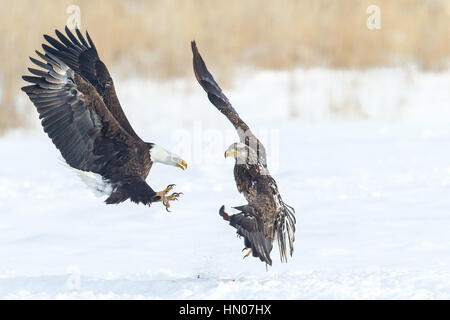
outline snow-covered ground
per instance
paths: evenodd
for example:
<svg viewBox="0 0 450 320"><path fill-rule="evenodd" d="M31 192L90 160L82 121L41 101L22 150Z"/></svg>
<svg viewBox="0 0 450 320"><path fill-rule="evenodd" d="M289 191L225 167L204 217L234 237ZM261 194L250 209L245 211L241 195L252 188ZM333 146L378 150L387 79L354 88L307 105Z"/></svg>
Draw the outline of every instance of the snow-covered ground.
<svg viewBox="0 0 450 320"><path fill-rule="evenodd" d="M272 253L273 266L268 268L255 258L242 259L243 240L236 237L234 229L219 217L218 209L223 203L228 207L245 203L243 197L237 193L232 173L233 161L223 159L223 151L237 138L227 120L211 106L198 84L180 81L158 85L151 81L115 81L122 104L134 127L145 140L158 143L183 155L189 165L187 171L155 164L148 179L153 188L159 190L172 183L184 194L168 214L160 204L147 207L127 203L109 207L88 191L75 173L62 163L58 152L39 128L11 132L0 138L0 298L120 298L241 299L263 298L283 299L302 298L351 299L450 298L450 90L449 73L424 73L414 70L373 70L358 72L311 69L295 73L295 89L289 93L289 75L285 73L263 72L254 75L244 72L226 93L241 115L262 139L270 153L269 166L285 201L296 209L298 221L294 257L286 264L280 264L276 248ZM297 120L289 119L289 103L296 106ZM33 110L28 116L38 124Z"/></svg>

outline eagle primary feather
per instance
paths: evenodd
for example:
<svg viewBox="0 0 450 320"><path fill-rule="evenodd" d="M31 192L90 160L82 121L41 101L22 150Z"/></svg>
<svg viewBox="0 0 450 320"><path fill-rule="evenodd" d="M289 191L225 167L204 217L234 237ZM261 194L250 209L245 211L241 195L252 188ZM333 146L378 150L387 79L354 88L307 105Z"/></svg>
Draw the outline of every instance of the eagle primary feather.
<svg viewBox="0 0 450 320"><path fill-rule="evenodd" d="M193 54L193 58L194 72L197 80L207 93L207 95L211 103L222 113L226 116L236 129L241 142L253 148L258 154L262 163L265 167L267 166L266 153L265 148L252 132L248 126L240 117L229 101L227 97L223 94L222 90L216 82L208 70L197 48L195 41L191 41L191 46Z"/></svg>

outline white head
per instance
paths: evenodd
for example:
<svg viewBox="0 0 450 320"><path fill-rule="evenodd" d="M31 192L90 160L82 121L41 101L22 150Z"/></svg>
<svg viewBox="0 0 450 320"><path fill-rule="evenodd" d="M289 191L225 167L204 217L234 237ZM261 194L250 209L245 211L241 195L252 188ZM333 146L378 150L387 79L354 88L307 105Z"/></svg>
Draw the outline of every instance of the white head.
<svg viewBox="0 0 450 320"><path fill-rule="evenodd" d="M258 162L258 158L256 152L243 143L239 142L238 143L234 143L229 146L225 153L225 158L230 157L236 158L235 159L237 164L257 164Z"/></svg>
<svg viewBox="0 0 450 320"><path fill-rule="evenodd" d="M187 163L179 156L175 154L168 151L162 147L158 145L154 144L151 144L150 149L150 157L153 162L162 163L164 164L178 167L184 170L187 168Z"/></svg>

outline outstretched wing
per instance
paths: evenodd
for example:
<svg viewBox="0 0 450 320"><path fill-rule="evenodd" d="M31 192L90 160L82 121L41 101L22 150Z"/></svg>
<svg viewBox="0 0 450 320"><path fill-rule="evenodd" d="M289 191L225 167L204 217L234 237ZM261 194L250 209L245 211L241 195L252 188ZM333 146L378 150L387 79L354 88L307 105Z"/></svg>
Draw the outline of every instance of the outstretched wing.
<svg viewBox="0 0 450 320"><path fill-rule="evenodd" d="M238 235L244 237L245 246L252 249L252 255L255 257L259 257L261 261L265 262L270 265L273 263L270 257L270 253L272 245L272 240L264 236L264 226L262 221L255 213L253 207L246 205L244 206L236 207L234 208L243 212L229 216L225 211L224 206L220 207L219 213L225 220L229 221L230 225L236 228Z"/></svg>
<svg viewBox="0 0 450 320"><path fill-rule="evenodd" d="M138 152L142 152L144 147L126 132L107 109L103 101L93 86L77 74L58 58L48 51L44 55L36 51L39 56L44 62L31 58L32 62L44 70L28 68L30 72L36 76L23 76L24 80L33 84L22 88L36 107L44 129L69 165L77 169L97 173L108 179L114 179L114 170L123 166Z"/></svg>
<svg viewBox="0 0 450 320"><path fill-rule="evenodd" d="M208 70L197 48L195 41L191 41L191 46L193 54L193 62L194 72L197 80L207 93L209 99L214 106L227 117L236 129L238 133L241 142L244 143L254 149L257 153L263 166L267 168L266 153L265 149L260 141L256 138L247 125L240 117L220 88Z"/></svg>
<svg viewBox="0 0 450 320"><path fill-rule="evenodd" d="M100 59L96 48L87 31L86 32L87 42L77 27L75 29L77 37L65 26L66 36L58 30L54 30L59 40L45 34L44 37L51 46L44 44L42 46L44 50L58 58L84 79L90 83L96 90L103 100L104 103L114 117L126 132L134 137L139 139L124 113L117 97L112 79L105 65Z"/></svg>

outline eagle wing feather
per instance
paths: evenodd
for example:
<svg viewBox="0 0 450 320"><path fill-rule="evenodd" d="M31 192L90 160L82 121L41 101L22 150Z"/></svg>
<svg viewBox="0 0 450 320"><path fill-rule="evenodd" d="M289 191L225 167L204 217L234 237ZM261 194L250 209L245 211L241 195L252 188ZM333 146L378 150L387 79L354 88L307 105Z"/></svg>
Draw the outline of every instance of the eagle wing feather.
<svg viewBox="0 0 450 320"><path fill-rule="evenodd" d="M197 48L195 41L191 41L191 46L193 54L193 66L196 79L206 92L211 103L222 113L226 116L233 125L237 131L241 142L244 143L254 149L257 153L260 160L264 167L267 167L266 153L265 148L252 132L248 126L240 117L220 88L207 68Z"/></svg>
<svg viewBox="0 0 450 320"><path fill-rule="evenodd" d="M66 35L57 30L55 32L58 40L48 35L43 36L51 46L44 44L42 46L45 51L52 54L66 64L70 68L93 86L103 100L106 106L122 127L129 134L135 138L140 139L129 122L121 106L115 91L113 81L106 66L100 59L96 48L87 31L86 32L87 42L77 27L75 30L77 37L65 26Z"/></svg>

